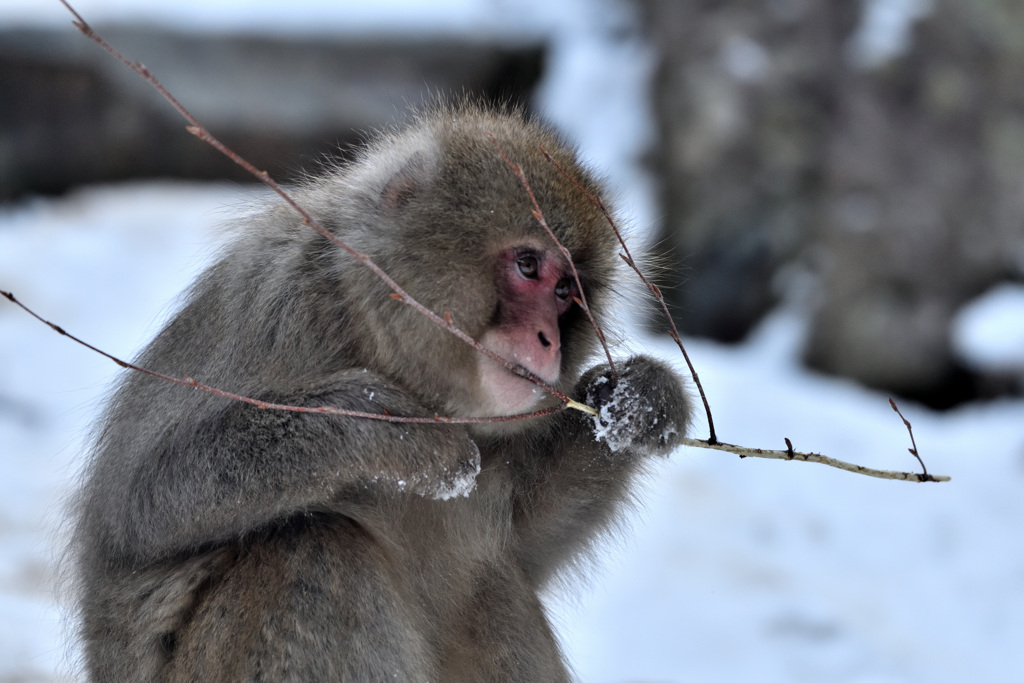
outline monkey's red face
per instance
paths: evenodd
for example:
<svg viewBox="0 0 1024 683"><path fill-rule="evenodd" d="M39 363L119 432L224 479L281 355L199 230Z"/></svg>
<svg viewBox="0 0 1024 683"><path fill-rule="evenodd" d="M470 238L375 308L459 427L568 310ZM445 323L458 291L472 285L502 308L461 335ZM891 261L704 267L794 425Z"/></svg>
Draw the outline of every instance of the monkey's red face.
<svg viewBox="0 0 1024 683"><path fill-rule="evenodd" d="M573 305L578 293L565 260L558 251L527 245L519 245L504 250L498 256L495 279L499 302L495 323L478 339L484 346L507 360L522 366L550 384L558 381L562 361L560 321ZM516 376L503 367L478 353L481 388L485 405L481 406L485 415L506 415L531 410L547 395L545 391L531 382Z"/></svg>

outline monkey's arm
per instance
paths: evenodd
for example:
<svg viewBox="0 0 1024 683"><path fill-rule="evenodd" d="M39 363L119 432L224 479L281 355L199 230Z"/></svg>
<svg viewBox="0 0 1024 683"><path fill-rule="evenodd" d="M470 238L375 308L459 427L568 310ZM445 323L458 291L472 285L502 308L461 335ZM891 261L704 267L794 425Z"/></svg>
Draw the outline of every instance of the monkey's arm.
<svg viewBox="0 0 1024 683"><path fill-rule="evenodd" d="M665 364L644 356L635 356L621 365L617 382L612 379L606 365L590 369L577 384L574 397L600 410L598 419L572 411L564 411L553 431L547 450L522 454L516 485L515 521L521 566L538 586L588 544L596 534L609 525L619 507L629 500L632 480L642 470L649 455L667 455L686 434L692 415L691 401L679 376Z"/></svg>
<svg viewBox="0 0 1024 683"><path fill-rule="evenodd" d="M141 455L127 471L109 467L93 483L89 512L100 516L95 525L110 556L132 563L150 561L176 553L237 538L306 512L338 512L359 517L360 501L379 494L408 492L441 497L461 485L470 485L479 465L479 453L463 428L450 425L402 424L332 415L268 410L232 401L196 424L178 424L152 451ZM379 413L384 409L396 415L424 415L424 411L408 395L370 373L354 370L337 375L324 385L292 395L262 397L272 401L307 406L328 406Z"/></svg>

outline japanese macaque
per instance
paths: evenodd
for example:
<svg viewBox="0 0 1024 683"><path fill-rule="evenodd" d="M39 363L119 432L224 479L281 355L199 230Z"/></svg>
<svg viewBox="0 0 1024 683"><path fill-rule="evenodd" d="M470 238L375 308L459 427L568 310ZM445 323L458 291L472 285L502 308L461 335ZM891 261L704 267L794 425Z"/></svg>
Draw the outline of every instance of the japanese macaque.
<svg viewBox="0 0 1024 683"><path fill-rule="evenodd" d="M321 224L378 264L409 293L490 349L577 400L600 410L599 419L570 409L527 420L483 424L396 423L334 415L269 410L136 373L125 376L100 423L79 499L73 542L85 667L93 681L563 681L571 677L537 594L580 555L617 515L647 457L671 452L691 425L691 403L681 379L663 363L640 356L581 372L596 350L595 334L575 300L580 294L564 257L535 219L527 193L487 136L489 131L524 172L553 231L571 253L592 310L599 314L613 287L618 242L600 211L541 154L541 145L590 193L599 189L558 136L522 115L463 105L438 107L368 144L355 160L309 182L292 195ZM485 356L399 300L369 269L306 225L283 203L249 217L220 259L197 280L180 311L141 354L137 364L258 399L301 406L329 406L402 416L505 416L558 404L550 394Z"/></svg>

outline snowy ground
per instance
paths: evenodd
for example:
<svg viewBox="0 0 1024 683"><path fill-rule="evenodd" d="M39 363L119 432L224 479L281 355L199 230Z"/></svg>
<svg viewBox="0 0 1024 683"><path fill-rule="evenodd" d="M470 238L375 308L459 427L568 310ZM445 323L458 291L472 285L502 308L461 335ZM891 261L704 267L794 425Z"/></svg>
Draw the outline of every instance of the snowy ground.
<svg viewBox="0 0 1024 683"><path fill-rule="evenodd" d="M553 600L556 621L583 681L1009 681L1024 678L1024 547L1019 526L1024 512L1024 401L1005 401L939 415L910 404L903 406L931 472L952 474L952 483L920 485L874 480L809 464L747 460L686 448L658 468L626 539L609 545L600 570L585 584ZM60 200L31 202L0 212L0 288L12 290L41 313L113 354L132 356L218 241L216 225L245 192L221 186L152 183L87 189ZM80 441L117 368L110 362L63 339L4 301L0 309L0 680L46 680L61 668L64 653L53 591L53 562L59 542L60 503L80 462ZM882 395L802 371L794 361L801 334L800 317L779 312L746 345L734 349L690 340L689 348L708 390L720 436L730 442L777 448L788 435L798 447L873 466L913 469L905 430ZM679 352L659 339L632 342L676 362Z"/></svg>
<svg viewBox="0 0 1024 683"><path fill-rule="evenodd" d="M1024 536L1024 400L970 406L944 415L903 404L930 472L952 474L952 483L921 485L879 481L803 463L746 460L695 449L683 449L658 468L628 533L607 547L599 572L551 602L559 631L583 681L943 682L1024 680ZM131 357L156 330L177 295L219 242L216 227L248 191L224 186L151 183L87 189L54 201L35 200L0 209L0 283L43 314L113 354ZM0 681L54 680L67 665L54 592L54 565L60 546L61 501L71 488L86 428L118 370L111 362L76 346L0 300ZM882 395L803 371L795 361L802 334L799 314L779 312L744 346L732 349L693 340L687 345L708 391L721 439L777 449L788 436L798 448L878 467L913 469L905 429ZM520 12L511 0L450 0L430 3L435 30L539 30L558 39L540 101L549 115L564 125L621 192L627 209L641 227L653 220L646 185L633 164L645 134L642 88L650 57L636 44L610 37L616 19L585 0L562 3L527 2L537 13ZM366 3L258 2L241 12L234 3L182 0L169 15L156 0L81 0L77 5L89 19L146 18L201 29L231 27L334 31L393 23L351 9ZM988 300L991 311L961 318L961 346L980 358L1018 353L1017 346L1001 350L1000 341L1021 338L1020 291ZM38 0L11 0L0 5L0 22L63 23L66 17ZM676 362L679 352L659 339L632 342ZM421 30L427 20L418 15L397 30ZM403 8L417 3L393 0L380 6Z"/></svg>

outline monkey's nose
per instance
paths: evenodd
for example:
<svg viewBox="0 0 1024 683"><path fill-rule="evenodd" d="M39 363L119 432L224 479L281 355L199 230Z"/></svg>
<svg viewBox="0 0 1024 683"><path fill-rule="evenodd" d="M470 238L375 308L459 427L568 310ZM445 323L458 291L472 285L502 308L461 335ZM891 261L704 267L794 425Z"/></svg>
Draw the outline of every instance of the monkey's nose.
<svg viewBox="0 0 1024 683"><path fill-rule="evenodd" d="M560 341L557 328L537 331L537 337L540 347L534 354L535 367L531 368L540 375L545 377L556 376L561 362Z"/></svg>

